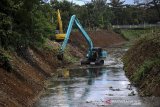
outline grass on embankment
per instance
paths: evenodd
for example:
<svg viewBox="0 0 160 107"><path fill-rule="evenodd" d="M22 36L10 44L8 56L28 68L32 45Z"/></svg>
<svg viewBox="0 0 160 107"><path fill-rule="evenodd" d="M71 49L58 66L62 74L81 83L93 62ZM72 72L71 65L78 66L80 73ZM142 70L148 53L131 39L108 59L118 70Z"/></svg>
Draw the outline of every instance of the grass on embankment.
<svg viewBox="0 0 160 107"><path fill-rule="evenodd" d="M144 35L147 35L145 34L156 32L160 30L159 28L144 28L146 29L140 28L137 28L133 29L114 29L115 32L121 34L121 36L122 36L131 43L132 43L136 40Z"/></svg>
<svg viewBox="0 0 160 107"><path fill-rule="evenodd" d="M132 41L140 37L144 34L148 33L152 31L152 29L123 29L122 28L121 33L123 36L125 38L130 41Z"/></svg>
<svg viewBox="0 0 160 107"><path fill-rule="evenodd" d="M123 58L124 65L124 69L126 73L126 74L132 82L136 84L139 87L140 95L145 96L149 96L153 95L156 96L160 96L160 31L158 30L157 30L150 33L143 34L133 45L126 53Z"/></svg>

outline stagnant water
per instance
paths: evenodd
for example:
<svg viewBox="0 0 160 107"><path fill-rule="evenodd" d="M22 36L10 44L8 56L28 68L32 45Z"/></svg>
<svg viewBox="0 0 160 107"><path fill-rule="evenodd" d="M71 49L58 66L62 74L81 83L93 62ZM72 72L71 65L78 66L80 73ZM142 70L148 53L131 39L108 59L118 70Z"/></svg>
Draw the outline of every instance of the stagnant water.
<svg viewBox="0 0 160 107"><path fill-rule="evenodd" d="M136 107L160 107L160 104L157 104L158 100L155 100L155 98L145 98L139 97L139 96L135 87L131 85L131 84L128 79L125 75L125 73L123 69L123 64L121 60L121 58L123 54L126 50L125 49L117 48L116 49L112 48L108 50L109 54L105 61L105 65L103 66L96 66L92 65L88 66L72 66L71 68L59 69L57 71L51 80L46 93L43 96L34 106L37 107L127 107Z"/></svg>

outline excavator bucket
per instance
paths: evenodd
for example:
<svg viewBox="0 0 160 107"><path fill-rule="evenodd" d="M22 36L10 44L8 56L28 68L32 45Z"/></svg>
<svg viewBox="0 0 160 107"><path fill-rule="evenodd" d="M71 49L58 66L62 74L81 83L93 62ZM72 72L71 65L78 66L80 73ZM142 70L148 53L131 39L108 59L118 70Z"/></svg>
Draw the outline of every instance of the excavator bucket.
<svg viewBox="0 0 160 107"><path fill-rule="evenodd" d="M63 54L58 54L57 56L58 60L63 60Z"/></svg>

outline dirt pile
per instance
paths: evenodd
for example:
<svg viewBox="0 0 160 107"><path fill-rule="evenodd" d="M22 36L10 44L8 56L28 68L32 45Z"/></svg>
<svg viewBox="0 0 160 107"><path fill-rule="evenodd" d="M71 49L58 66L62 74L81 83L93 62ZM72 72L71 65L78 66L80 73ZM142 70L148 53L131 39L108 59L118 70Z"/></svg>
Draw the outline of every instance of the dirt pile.
<svg viewBox="0 0 160 107"><path fill-rule="evenodd" d="M87 32L88 34L91 38L95 47L100 47L105 48L110 46L114 46L122 44L125 42L125 39L121 36L118 34L113 32L113 31L104 30L101 30L97 31L91 31ZM86 51L87 47L88 47L87 43L85 39L80 32L76 31L78 32L72 32L70 42L71 40L71 44L74 46L78 46L81 49L85 51Z"/></svg>
<svg viewBox="0 0 160 107"><path fill-rule="evenodd" d="M160 96L160 33L158 32L155 33L146 35L147 36L143 37L135 43L135 45L130 49L129 50L124 57L124 68L126 72L126 73L132 82L136 84L139 87L140 95L145 96L149 96L153 95L156 96Z"/></svg>

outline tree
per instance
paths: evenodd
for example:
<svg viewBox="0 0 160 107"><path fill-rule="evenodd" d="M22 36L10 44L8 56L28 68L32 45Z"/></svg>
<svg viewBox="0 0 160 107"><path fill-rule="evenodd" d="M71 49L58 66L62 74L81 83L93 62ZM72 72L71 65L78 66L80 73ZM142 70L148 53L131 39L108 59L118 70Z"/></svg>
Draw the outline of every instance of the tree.
<svg viewBox="0 0 160 107"><path fill-rule="evenodd" d="M160 21L160 0L135 0L133 1L137 4L140 4L141 2L141 5L146 5L147 8L149 8L153 6L154 6L158 14L159 18Z"/></svg>
<svg viewBox="0 0 160 107"><path fill-rule="evenodd" d="M86 25L90 28L103 28L101 29L106 28L108 27L109 24L110 26L110 20L112 17L112 13L108 6L106 2L108 0L92 0L91 3L89 3L85 4L86 11L85 11L87 14L83 20L85 20L86 19L88 24Z"/></svg>
<svg viewBox="0 0 160 107"><path fill-rule="evenodd" d="M122 6L125 1L115 0L110 0L110 3L109 4L114 8L118 7L122 7Z"/></svg>
<svg viewBox="0 0 160 107"><path fill-rule="evenodd" d="M110 3L109 4L111 7L115 17L114 18L112 22L114 23L112 24L123 24L123 19L124 19L122 14L124 13L123 9L124 11L123 6L124 1L116 0L110 0Z"/></svg>
<svg viewBox="0 0 160 107"><path fill-rule="evenodd" d="M33 0L30 2L29 2L26 0L1 0L0 3L0 19L2 20L0 23L0 46L4 48L14 47L15 48L27 47L33 45L40 45L44 43L45 38L47 38L49 34L52 34L53 32L54 27L51 22L51 17L50 13L46 12L49 11L51 9L49 5L45 3L41 0Z"/></svg>

